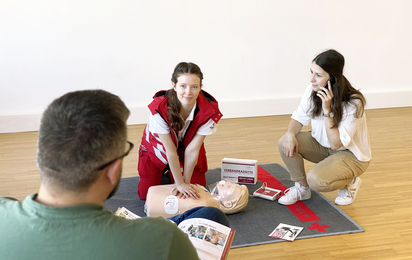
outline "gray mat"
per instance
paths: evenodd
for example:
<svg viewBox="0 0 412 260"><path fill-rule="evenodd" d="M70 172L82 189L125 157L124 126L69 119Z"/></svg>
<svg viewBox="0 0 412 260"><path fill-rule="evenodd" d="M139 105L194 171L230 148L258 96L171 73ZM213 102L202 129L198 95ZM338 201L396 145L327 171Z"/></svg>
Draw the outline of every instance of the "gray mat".
<svg viewBox="0 0 412 260"><path fill-rule="evenodd" d="M341 210L319 193L312 191L312 198L294 207L295 215L289 207L278 204L277 201L271 201L251 196L262 184L259 180L256 185L247 185L250 194L248 206L242 211L228 216L231 226L236 232L231 248L236 248L240 247L264 244L285 241L280 239L275 239L268 236L275 228L280 223L284 223L304 227L303 232L295 239L302 239L315 237L355 233L365 231L361 227ZM105 202L104 207L114 212L119 207L123 206L135 213L141 216L145 216L144 209L144 201L140 200L136 192L139 179L139 177L129 177L121 179L118 191L113 197ZM265 170L287 187L293 186L293 182L289 178L289 174L286 168L278 163L259 165ZM208 185L220 180L220 168L207 171L206 176ZM296 209L301 216L309 213L316 215L317 220L302 220L296 216Z"/></svg>

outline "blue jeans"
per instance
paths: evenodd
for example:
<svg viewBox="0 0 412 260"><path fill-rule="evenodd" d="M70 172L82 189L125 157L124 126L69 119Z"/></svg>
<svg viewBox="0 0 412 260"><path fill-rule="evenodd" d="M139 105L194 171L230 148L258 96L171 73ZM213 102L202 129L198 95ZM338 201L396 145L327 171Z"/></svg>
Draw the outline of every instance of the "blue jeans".
<svg viewBox="0 0 412 260"><path fill-rule="evenodd" d="M225 214L219 209L218 209L214 207L198 207L191 209L181 214L168 218L170 220L174 222L178 225L179 225L179 223L187 219L194 218L202 218L211 220L226 226L229 227L229 221Z"/></svg>

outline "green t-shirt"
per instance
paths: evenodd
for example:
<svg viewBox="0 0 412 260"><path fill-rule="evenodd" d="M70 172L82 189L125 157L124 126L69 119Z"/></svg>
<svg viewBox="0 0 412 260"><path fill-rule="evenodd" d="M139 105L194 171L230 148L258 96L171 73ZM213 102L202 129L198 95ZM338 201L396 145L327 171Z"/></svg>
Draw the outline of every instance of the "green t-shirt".
<svg viewBox="0 0 412 260"><path fill-rule="evenodd" d="M35 201L36 194L31 194L23 202L12 198L0 197L0 259L11 259L15 260L26 259L50 259L54 260L73 259L89 260L94 259L98 260L137 259L151 260L164 259L198 259L196 251L187 236L173 223L160 217L158 218L144 217L140 219L130 220L115 216L109 211L100 206L91 204L66 207L51 207L40 204Z"/></svg>

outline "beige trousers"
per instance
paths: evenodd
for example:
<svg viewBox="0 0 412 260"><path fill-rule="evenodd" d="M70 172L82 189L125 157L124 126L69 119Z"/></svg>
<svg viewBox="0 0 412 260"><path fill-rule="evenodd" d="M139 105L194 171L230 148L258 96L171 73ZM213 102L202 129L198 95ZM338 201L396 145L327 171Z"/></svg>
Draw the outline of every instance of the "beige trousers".
<svg viewBox="0 0 412 260"><path fill-rule="evenodd" d="M363 162L358 160L351 151L347 150L338 151L323 147L312 137L310 132L301 132L296 136L298 143L298 153L295 153L293 158L288 157L282 152L282 147L284 136L282 136L278 143L278 147L280 154L290 173L291 180L296 182L306 178L309 185L314 191L325 192L332 191L345 188L352 182L353 178L362 175L366 170L370 162ZM311 168L306 177L303 158L304 159L317 164Z"/></svg>

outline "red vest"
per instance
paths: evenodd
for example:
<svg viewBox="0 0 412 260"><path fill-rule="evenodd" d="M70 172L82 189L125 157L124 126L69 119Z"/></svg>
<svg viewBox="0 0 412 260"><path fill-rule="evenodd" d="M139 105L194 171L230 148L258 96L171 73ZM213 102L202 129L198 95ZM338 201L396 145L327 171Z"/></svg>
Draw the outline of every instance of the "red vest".
<svg viewBox="0 0 412 260"><path fill-rule="evenodd" d="M178 146L178 135L174 130L170 129L170 133L173 141L178 149L179 158L184 160L184 151L200 127L211 119L216 123L221 119L222 115L218 107L218 103L214 97L202 90L197 99L197 107L196 107L193 120L187 130L179 147ZM168 164L165 149L157 134L150 133L146 125L142 139L142 145L141 149L145 149L149 152L152 162L156 164L158 168L163 168ZM154 99L148 106L153 115L159 113L169 126L170 124L168 119L167 106L169 98L168 95L168 91L160 91L155 94ZM207 165L206 152L203 143L199 152L198 161L196 167L203 172L207 172Z"/></svg>

